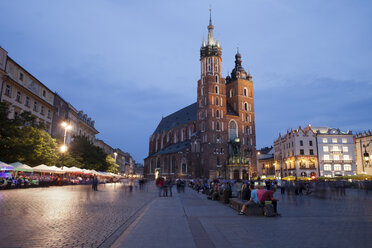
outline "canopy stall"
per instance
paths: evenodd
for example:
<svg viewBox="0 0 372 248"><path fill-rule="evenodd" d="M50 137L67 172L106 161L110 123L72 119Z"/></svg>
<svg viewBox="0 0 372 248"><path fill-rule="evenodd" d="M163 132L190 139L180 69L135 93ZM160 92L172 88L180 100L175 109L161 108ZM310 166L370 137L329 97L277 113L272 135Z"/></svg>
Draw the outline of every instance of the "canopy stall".
<svg viewBox="0 0 372 248"><path fill-rule="evenodd" d="M50 167L44 164L40 164L42 165L39 165L35 167L33 167L34 172L38 172L51 173L55 173L56 171Z"/></svg>
<svg viewBox="0 0 372 248"><path fill-rule="evenodd" d="M296 177L292 176L288 176L283 178L281 179L283 180L289 181L296 180Z"/></svg>
<svg viewBox="0 0 372 248"><path fill-rule="evenodd" d="M49 168L55 171L53 173L59 174L63 174L67 172L66 171L61 169L61 168L54 166L52 166Z"/></svg>
<svg viewBox="0 0 372 248"><path fill-rule="evenodd" d="M0 171L11 171L15 168L14 167L10 165L0 161Z"/></svg>
<svg viewBox="0 0 372 248"><path fill-rule="evenodd" d="M31 173L33 172L33 168L25 164L23 164L19 162L16 162L9 164L15 168L12 170L16 171L27 172L31 172Z"/></svg>

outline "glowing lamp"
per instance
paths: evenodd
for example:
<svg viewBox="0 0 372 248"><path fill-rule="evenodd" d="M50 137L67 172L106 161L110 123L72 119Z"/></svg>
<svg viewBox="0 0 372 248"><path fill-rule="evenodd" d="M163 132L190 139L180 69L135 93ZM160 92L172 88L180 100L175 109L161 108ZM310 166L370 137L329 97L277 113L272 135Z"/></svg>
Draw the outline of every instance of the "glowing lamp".
<svg viewBox="0 0 372 248"><path fill-rule="evenodd" d="M60 150L63 154L64 153L67 151L67 146L66 145L62 145L60 148Z"/></svg>

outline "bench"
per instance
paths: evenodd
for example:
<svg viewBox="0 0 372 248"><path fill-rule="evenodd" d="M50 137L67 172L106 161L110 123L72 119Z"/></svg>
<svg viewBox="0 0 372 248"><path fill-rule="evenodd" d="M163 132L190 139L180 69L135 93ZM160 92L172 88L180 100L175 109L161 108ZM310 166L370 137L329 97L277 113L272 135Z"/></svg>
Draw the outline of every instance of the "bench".
<svg viewBox="0 0 372 248"><path fill-rule="evenodd" d="M252 216L262 216L263 214L263 210L260 206L256 205L250 205L249 207L248 205L245 211L245 215ZM237 198L230 198L229 200L230 204L229 204L231 208L235 209L235 210L239 211L241 210L244 203L244 202Z"/></svg>

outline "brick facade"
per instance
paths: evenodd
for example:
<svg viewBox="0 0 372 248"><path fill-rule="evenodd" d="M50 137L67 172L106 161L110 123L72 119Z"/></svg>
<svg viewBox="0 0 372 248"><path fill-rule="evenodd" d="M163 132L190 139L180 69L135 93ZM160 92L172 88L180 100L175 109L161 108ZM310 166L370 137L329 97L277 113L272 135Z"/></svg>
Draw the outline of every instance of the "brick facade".
<svg viewBox="0 0 372 248"><path fill-rule="evenodd" d="M230 75L226 79L221 76L222 50L218 41L214 40L213 33L214 27L210 21L208 28L208 41L203 43L200 52L200 59L201 71L200 78L197 83L197 102L162 119L149 141L149 155L145 160L144 172L145 176L152 178L158 173L165 176L189 178L199 177L214 178L218 177L239 179L248 178L248 174L255 176L257 160L255 147L256 143L255 139L254 104L252 76L245 71L241 64L241 56L238 51L235 57L235 67Z"/></svg>

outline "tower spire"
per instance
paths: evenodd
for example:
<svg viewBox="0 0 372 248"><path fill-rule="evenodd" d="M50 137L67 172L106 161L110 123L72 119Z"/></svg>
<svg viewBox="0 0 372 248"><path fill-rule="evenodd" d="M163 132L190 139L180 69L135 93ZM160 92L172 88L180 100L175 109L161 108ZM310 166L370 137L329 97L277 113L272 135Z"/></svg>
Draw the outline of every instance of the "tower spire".
<svg viewBox="0 0 372 248"><path fill-rule="evenodd" d="M212 20L211 15L212 9L211 8L209 9L210 13L210 19L209 24L211 27L212 24Z"/></svg>
<svg viewBox="0 0 372 248"><path fill-rule="evenodd" d="M211 14L212 10L211 8L209 9L210 13L210 18L208 28L208 36L207 45L216 45L216 41L214 40L213 33L214 26L212 25L212 21Z"/></svg>

